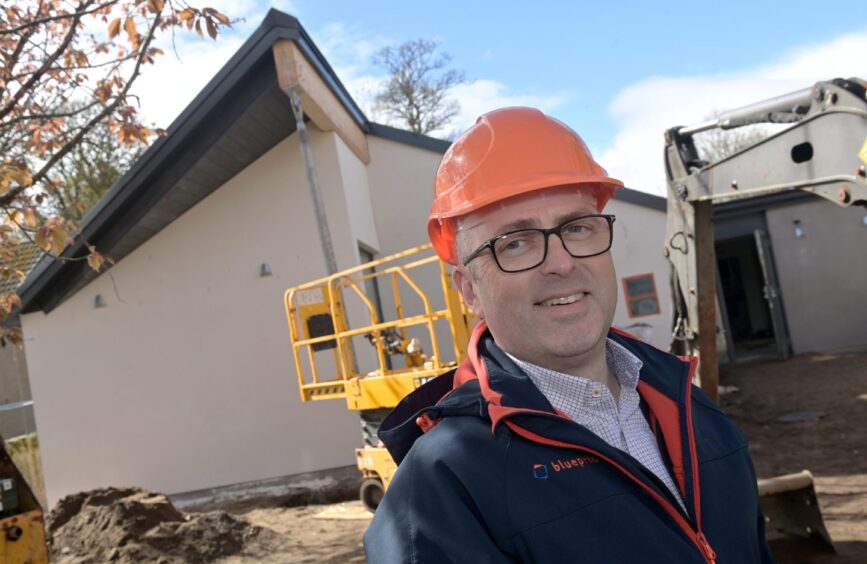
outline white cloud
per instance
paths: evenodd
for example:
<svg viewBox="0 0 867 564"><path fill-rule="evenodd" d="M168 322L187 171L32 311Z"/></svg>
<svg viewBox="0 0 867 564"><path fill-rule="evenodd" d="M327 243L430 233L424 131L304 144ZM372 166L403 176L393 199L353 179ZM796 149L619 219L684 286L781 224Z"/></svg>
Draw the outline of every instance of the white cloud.
<svg viewBox="0 0 867 564"><path fill-rule="evenodd" d="M339 22L331 22L315 33L311 32L313 39L349 93L367 116L371 117L375 95L380 89L386 78L383 72L372 64L372 56L382 48L395 42L391 39L381 35L370 35L368 31L356 26L348 26Z"/></svg>
<svg viewBox="0 0 867 564"><path fill-rule="evenodd" d="M153 122L156 126L165 128L174 120L239 48L243 42L242 37L223 35L214 41L207 37L203 39L195 35L191 37L186 32L179 32L176 36L177 56L168 38L162 38L158 45L164 50L165 54L157 58L155 64L144 67L141 75L131 89L133 93L139 97L141 104L140 112L146 121Z"/></svg>
<svg viewBox="0 0 867 564"><path fill-rule="evenodd" d="M291 15L296 17L300 17L300 8L297 2L293 0L271 0L271 6L283 12Z"/></svg>
<svg viewBox="0 0 867 564"><path fill-rule="evenodd" d="M462 131L472 126L478 116L494 109L510 106L528 106L537 107L548 114L569 100L569 96L563 93L545 94L521 93L511 91L501 83L491 80L480 79L453 87L451 95L460 105L460 113L452 122L457 131Z"/></svg>
<svg viewBox="0 0 867 564"><path fill-rule="evenodd" d="M147 65L131 91L140 98L141 113L145 121L152 122L159 127L166 127L177 117L235 53L261 23L268 9L268 3L261 0L208 0L207 5L227 15L233 22L232 28L223 30L216 40L212 40L206 35L202 39L194 32L181 28L175 29L173 46L171 33L164 34L158 38L157 44L164 52L153 65ZM297 0L271 0L270 5L282 11L298 17L299 9Z"/></svg>
<svg viewBox="0 0 867 564"><path fill-rule="evenodd" d="M867 76L867 32L849 34L827 43L809 46L790 52L774 62L742 72L684 77L655 77L642 80L626 87L616 96L609 109L619 128L612 145L598 154L599 161L611 174L625 181L630 187L662 195L666 191L663 161L663 132L672 126L694 124L705 120L715 112L735 108L811 86L814 82L838 77Z"/></svg>

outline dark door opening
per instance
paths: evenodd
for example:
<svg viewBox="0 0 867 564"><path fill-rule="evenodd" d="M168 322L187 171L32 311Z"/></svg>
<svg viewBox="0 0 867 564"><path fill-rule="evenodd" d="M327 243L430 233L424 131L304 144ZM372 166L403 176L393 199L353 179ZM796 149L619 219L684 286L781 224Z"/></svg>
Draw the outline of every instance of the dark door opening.
<svg viewBox="0 0 867 564"><path fill-rule="evenodd" d="M771 311L766 296L767 286L757 247L756 238L752 235L717 241L715 246L720 280L728 320L729 342L734 346L733 360L740 361L777 356L779 352Z"/></svg>

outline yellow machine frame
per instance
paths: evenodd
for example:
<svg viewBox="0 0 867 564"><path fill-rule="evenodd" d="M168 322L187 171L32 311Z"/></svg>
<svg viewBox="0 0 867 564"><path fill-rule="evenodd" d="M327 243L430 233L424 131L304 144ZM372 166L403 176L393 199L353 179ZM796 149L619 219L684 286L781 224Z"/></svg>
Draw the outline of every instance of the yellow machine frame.
<svg viewBox="0 0 867 564"><path fill-rule="evenodd" d="M464 360L474 317L452 285L446 264L431 252L431 245L424 245L357 266L289 289L285 292L284 301L302 402L344 398L350 410L372 410L393 408L404 397L429 379L449 371ZM361 492L362 499L369 508L374 509L397 467L384 447L365 447L356 450L358 467L365 479ZM389 281L396 319L385 321L380 319L372 297L364 289L364 281L377 279ZM438 262L440 283L445 301L445 309L434 310L429 299L415 278L420 268ZM356 367L352 338L367 335L375 346L378 368L368 373L360 373ZM368 324L361 327L350 327L343 297L344 290L353 292L367 308ZM408 351L408 327L425 327L432 349L430 358ZM444 362L435 329L435 322L447 319L456 362ZM388 335L399 336L406 367L390 368L387 360L386 339ZM316 363L315 345L333 344L332 352L336 373L323 375ZM402 281L423 304L424 313L406 317L400 289ZM371 491L373 480L382 485L380 491ZM311 329L314 321L318 322L318 332ZM301 357L306 353L307 367Z"/></svg>
<svg viewBox="0 0 867 564"><path fill-rule="evenodd" d="M27 564L45 564L49 562L46 541L45 525L43 511L35 495L5 449L2 437L0 437L0 475L4 478L3 482L11 482L17 491L19 506L13 515L0 515L0 562Z"/></svg>
<svg viewBox="0 0 867 564"><path fill-rule="evenodd" d="M390 408L427 379L443 373L454 367L455 363L442 361L434 324L438 320L447 318L452 335L455 357L459 363L465 358L472 316L453 287L445 264L432 254L402 264L398 262L431 250L431 245L424 245L352 268L287 290L285 294L285 304L301 397L305 401L344 398L350 410ZM389 369L386 360L383 331L398 330L402 339L407 339L406 329L413 326L425 326L433 348L431 358L420 365L408 355L406 368ZM374 278L390 279L397 319L390 321L381 321L371 298L362 287L364 281ZM433 311L430 300L413 277L414 269L439 262L441 283L447 307ZM371 373L361 374L356 372L351 338L373 333L379 367ZM350 329L342 297L343 289L351 289L367 307L370 324ZM333 351L337 374L323 377L317 368L313 345L336 341ZM405 317L399 286L400 281L404 281L424 304L424 314ZM330 315L333 332L313 337L308 322L313 316ZM301 353L306 350L309 362L309 372L305 370Z"/></svg>

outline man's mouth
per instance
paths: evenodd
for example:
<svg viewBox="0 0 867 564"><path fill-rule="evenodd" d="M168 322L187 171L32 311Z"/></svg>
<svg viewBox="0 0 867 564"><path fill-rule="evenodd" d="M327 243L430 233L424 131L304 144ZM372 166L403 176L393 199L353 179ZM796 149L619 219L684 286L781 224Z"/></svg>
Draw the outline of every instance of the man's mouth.
<svg viewBox="0 0 867 564"><path fill-rule="evenodd" d="M548 299L537 303L536 305L543 306L558 306L572 304L582 299L586 294L586 292L577 292L569 295Z"/></svg>

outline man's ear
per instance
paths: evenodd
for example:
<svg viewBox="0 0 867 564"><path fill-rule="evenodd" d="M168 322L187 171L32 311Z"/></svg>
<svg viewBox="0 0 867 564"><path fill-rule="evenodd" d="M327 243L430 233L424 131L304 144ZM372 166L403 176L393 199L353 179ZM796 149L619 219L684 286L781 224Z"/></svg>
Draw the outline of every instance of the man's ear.
<svg viewBox="0 0 867 564"><path fill-rule="evenodd" d="M475 287L475 283L471 274L465 271L465 267L454 267L452 274L453 281L456 288L461 294L465 302L470 308L480 319L484 319L484 312Z"/></svg>

